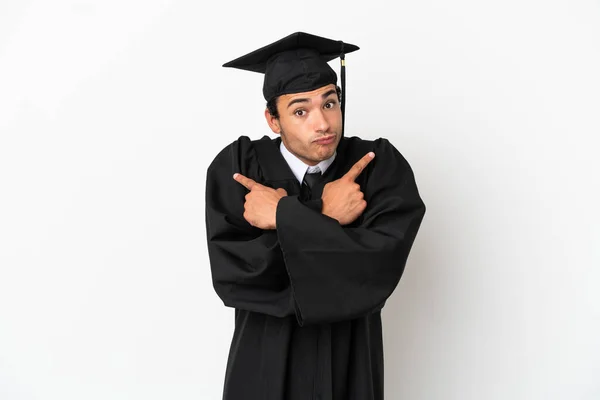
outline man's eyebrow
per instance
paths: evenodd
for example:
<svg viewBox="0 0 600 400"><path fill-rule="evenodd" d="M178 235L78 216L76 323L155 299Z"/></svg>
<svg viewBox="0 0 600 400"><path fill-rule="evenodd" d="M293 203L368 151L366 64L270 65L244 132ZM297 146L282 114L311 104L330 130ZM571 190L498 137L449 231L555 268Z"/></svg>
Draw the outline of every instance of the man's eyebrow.
<svg viewBox="0 0 600 400"><path fill-rule="evenodd" d="M324 99L333 94L335 94L338 92L334 89L332 89L328 91L322 95L323 100Z"/></svg>
<svg viewBox="0 0 600 400"><path fill-rule="evenodd" d="M310 100L306 98L299 98L293 100L288 104L288 108L294 104L299 103L311 102L310 101ZM333 94L335 94L338 92L334 89L332 89L322 94L322 98L324 99L328 97Z"/></svg>
<svg viewBox="0 0 600 400"><path fill-rule="evenodd" d="M287 107L288 108L294 104L296 103L309 102L309 99L305 98L297 98L299 99L295 99L290 102Z"/></svg>

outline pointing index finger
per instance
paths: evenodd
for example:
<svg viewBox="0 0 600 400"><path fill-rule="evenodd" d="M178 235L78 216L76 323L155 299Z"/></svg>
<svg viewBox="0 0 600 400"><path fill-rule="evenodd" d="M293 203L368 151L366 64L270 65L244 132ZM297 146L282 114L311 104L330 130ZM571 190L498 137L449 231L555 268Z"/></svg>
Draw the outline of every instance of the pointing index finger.
<svg viewBox="0 0 600 400"><path fill-rule="evenodd" d="M257 184L255 181L242 175L242 174L237 173L233 175L234 180L241 184L249 190L252 190Z"/></svg>
<svg viewBox="0 0 600 400"><path fill-rule="evenodd" d="M373 159L375 156L374 152L370 152L364 156L357 162L353 166L344 176L344 178L348 179L355 182L356 179L366 167Z"/></svg>

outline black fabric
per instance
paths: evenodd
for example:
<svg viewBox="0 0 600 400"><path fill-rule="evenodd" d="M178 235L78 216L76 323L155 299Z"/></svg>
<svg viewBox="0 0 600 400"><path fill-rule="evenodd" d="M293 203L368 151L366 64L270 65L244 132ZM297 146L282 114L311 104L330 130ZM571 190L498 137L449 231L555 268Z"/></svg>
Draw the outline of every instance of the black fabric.
<svg viewBox="0 0 600 400"><path fill-rule="evenodd" d="M322 173L320 171L318 172L308 173L308 172L304 175L302 187L300 196L302 200L306 201L311 199L312 195L312 189L322 177Z"/></svg>
<svg viewBox="0 0 600 400"><path fill-rule="evenodd" d="M345 110L347 94L346 82L346 78L345 55L345 45L343 42L341 46L342 48L342 52L340 56L341 62L341 77L342 97L341 102L342 124L342 137L344 136L345 130Z"/></svg>
<svg viewBox="0 0 600 400"><path fill-rule="evenodd" d="M206 223L208 250L214 289L225 305L235 309L235 325L225 377L223 400L383 400L383 351L381 310L398 283L426 208L419 195L411 168L399 152L385 138L372 141L343 137L338 147L336 159L313 187L310 201L299 198L300 185L279 151L280 138L253 141L243 136L220 152L208 168L206 192ZM321 213L323 185L343 176L353 164L371 150L377 155L357 179L368 205L361 217L345 227ZM277 210L277 229L264 231L250 225L243 217L246 189L231 178L236 171L269 187L286 189L288 195L280 200Z"/></svg>
<svg viewBox="0 0 600 400"><path fill-rule="evenodd" d="M265 74L263 89L264 98L268 101L283 94L306 92L337 82L337 75L327 63L343 54L347 54L359 49L358 46L302 32L296 32L279 40L222 65L222 66L257 72Z"/></svg>

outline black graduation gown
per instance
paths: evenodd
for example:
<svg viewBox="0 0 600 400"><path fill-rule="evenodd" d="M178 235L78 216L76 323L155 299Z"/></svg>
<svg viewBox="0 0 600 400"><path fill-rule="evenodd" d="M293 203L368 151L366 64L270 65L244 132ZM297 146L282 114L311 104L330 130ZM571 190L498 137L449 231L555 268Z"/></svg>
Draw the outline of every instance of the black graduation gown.
<svg viewBox="0 0 600 400"><path fill-rule="evenodd" d="M223 400L383 400L383 354L381 310L398 283L425 211L409 164L387 139L371 141L344 137L338 146L336 158L312 192L313 199L304 203L299 199L300 185L280 152L281 139L266 137L253 141L243 136L219 153L208 169L206 192L206 221L208 248L214 288L226 306L235 308L235 327L226 371ZM324 184L339 178L370 150L377 155L357 179L365 196L367 208L355 222L346 226L320 213L322 203L320 199ZM264 230L250 226L243 217L246 189L231 178L236 171L266 186L285 189L289 195L280 200L277 210L277 230Z"/></svg>

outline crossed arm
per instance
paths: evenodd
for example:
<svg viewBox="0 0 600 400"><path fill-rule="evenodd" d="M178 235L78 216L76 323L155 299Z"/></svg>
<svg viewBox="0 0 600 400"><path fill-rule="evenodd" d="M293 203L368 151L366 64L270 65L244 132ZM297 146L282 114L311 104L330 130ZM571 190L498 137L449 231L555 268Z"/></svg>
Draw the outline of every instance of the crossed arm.
<svg viewBox="0 0 600 400"><path fill-rule="evenodd" d="M287 196L286 191L267 188L239 173L228 184L219 173L209 171L207 191L207 236L214 288L226 306L281 317L295 315L301 325L354 319L380 309L395 288L403 272L407 258L425 212L425 207L419 196L412 171L404 158L386 141L381 141L373 148L382 162L376 164L364 189L369 205L355 180L373 158L367 154L351 168L345 176L326 185L323 192L323 206L321 214L301 203L296 196ZM215 168L222 172L231 168L240 171L229 157L224 157ZM359 227L348 227L359 215L363 215ZM249 190L244 207L238 200L246 191L244 187Z"/></svg>
<svg viewBox="0 0 600 400"><path fill-rule="evenodd" d="M323 206L322 213L336 220L342 225L350 224L360 216L367 206L363 193L355 180L375 156L374 152L370 152L360 160L341 178L325 185L322 196ZM264 230L276 229L276 213L278 204L281 198L287 196L287 192L283 189L273 189L260 184L236 172L233 178L249 190L244 206L245 211L243 215L250 225Z"/></svg>

